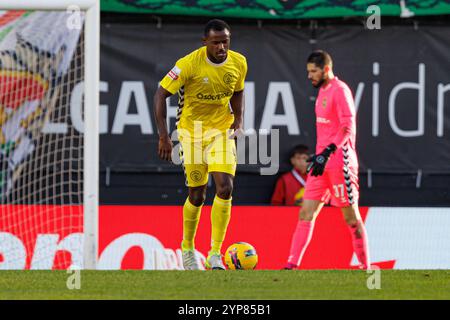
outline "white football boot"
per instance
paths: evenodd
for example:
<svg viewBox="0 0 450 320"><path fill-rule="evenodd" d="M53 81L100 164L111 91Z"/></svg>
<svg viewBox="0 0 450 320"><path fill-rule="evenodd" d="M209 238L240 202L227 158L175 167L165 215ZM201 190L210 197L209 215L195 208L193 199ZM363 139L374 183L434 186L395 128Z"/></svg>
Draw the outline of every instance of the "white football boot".
<svg viewBox="0 0 450 320"><path fill-rule="evenodd" d="M200 265L194 250L183 250L182 253L182 257L184 270L201 270Z"/></svg>
<svg viewBox="0 0 450 320"><path fill-rule="evenodd" d="M222 260L222 256L219 254L209 254L207 258L205 263L205 267L208 269L217 270L226 270Z"/></svg>

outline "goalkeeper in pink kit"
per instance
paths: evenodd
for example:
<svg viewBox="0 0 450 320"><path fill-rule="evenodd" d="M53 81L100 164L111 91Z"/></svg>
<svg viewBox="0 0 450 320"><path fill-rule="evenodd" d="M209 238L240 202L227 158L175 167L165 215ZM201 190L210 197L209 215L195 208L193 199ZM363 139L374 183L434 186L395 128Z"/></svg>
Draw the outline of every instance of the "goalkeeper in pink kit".
<svg viewBox="0 0 450 320"><path fill-rule="evenodd" d="M358 162L355 148L356 126L356 118L354 102L351 92L347 84L337 78L332 72L332 60L329 54L319 49L310 54L307 61L308 78L314 87L320 88L315 106L317 134L316 153L309 160L308 171L309 175L306 184L302 207L300 211L299 220L292 239L289 258L285 269L294 269L299 266L313 233L315 219L326 202L341 209L352 237L354 251L359 261L361 269L370 269L367 234L358 209L359 190L358 179Z"/></svg>

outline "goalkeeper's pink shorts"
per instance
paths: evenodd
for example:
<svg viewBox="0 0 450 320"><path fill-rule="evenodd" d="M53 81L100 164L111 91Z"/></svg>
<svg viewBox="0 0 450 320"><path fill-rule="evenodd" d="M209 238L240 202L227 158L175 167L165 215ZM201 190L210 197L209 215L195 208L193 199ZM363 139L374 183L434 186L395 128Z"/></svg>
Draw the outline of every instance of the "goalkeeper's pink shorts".
<svg viewBox="0 0 450 320"><path fill-rule="evenodd" d="M347 207L358 203L359 195L358 175L356 170L351 167L345 167L342 169L326 169L322 175L316 177L309 174L306 182L305 191L303 198L305 200L316 200L331 204L336 207Z"/></svg>

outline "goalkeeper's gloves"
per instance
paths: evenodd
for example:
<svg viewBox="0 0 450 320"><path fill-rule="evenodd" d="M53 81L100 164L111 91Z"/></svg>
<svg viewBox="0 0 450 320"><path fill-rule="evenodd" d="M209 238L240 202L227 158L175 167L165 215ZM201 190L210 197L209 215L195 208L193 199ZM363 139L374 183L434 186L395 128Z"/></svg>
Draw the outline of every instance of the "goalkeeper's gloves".
<svg viewBox="0 0 450 320"><path fill-rule="evenodd" d="M311 175L314 176L319 176L323 174L326 164L331 154L335 152L337 148L335 144L333 143L332 143L320 153L316 155L314 155L309 159L306 161L310 163L307 168L307 173L309 173L312 169Z"/></svg>

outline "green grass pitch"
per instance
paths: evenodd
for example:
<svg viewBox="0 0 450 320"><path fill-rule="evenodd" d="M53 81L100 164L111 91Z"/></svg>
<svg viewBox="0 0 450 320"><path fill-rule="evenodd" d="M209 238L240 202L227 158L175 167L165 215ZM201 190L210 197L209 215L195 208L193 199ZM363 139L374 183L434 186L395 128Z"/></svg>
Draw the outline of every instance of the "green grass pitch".
<svg viewBox="0 0 450 320"><path fill-rule="evenodd" d="M450 270L380 270L380 289L368 290L367 281L375 285L373 274L358 270L290 271L187 271L129 271L79 271L81 289L67 289L67 281L75 284L73 276L65 271L0 271L0 299L162 299L166 300L229 299L271 299L280 300L305 299L450 299Z"/></svg>

